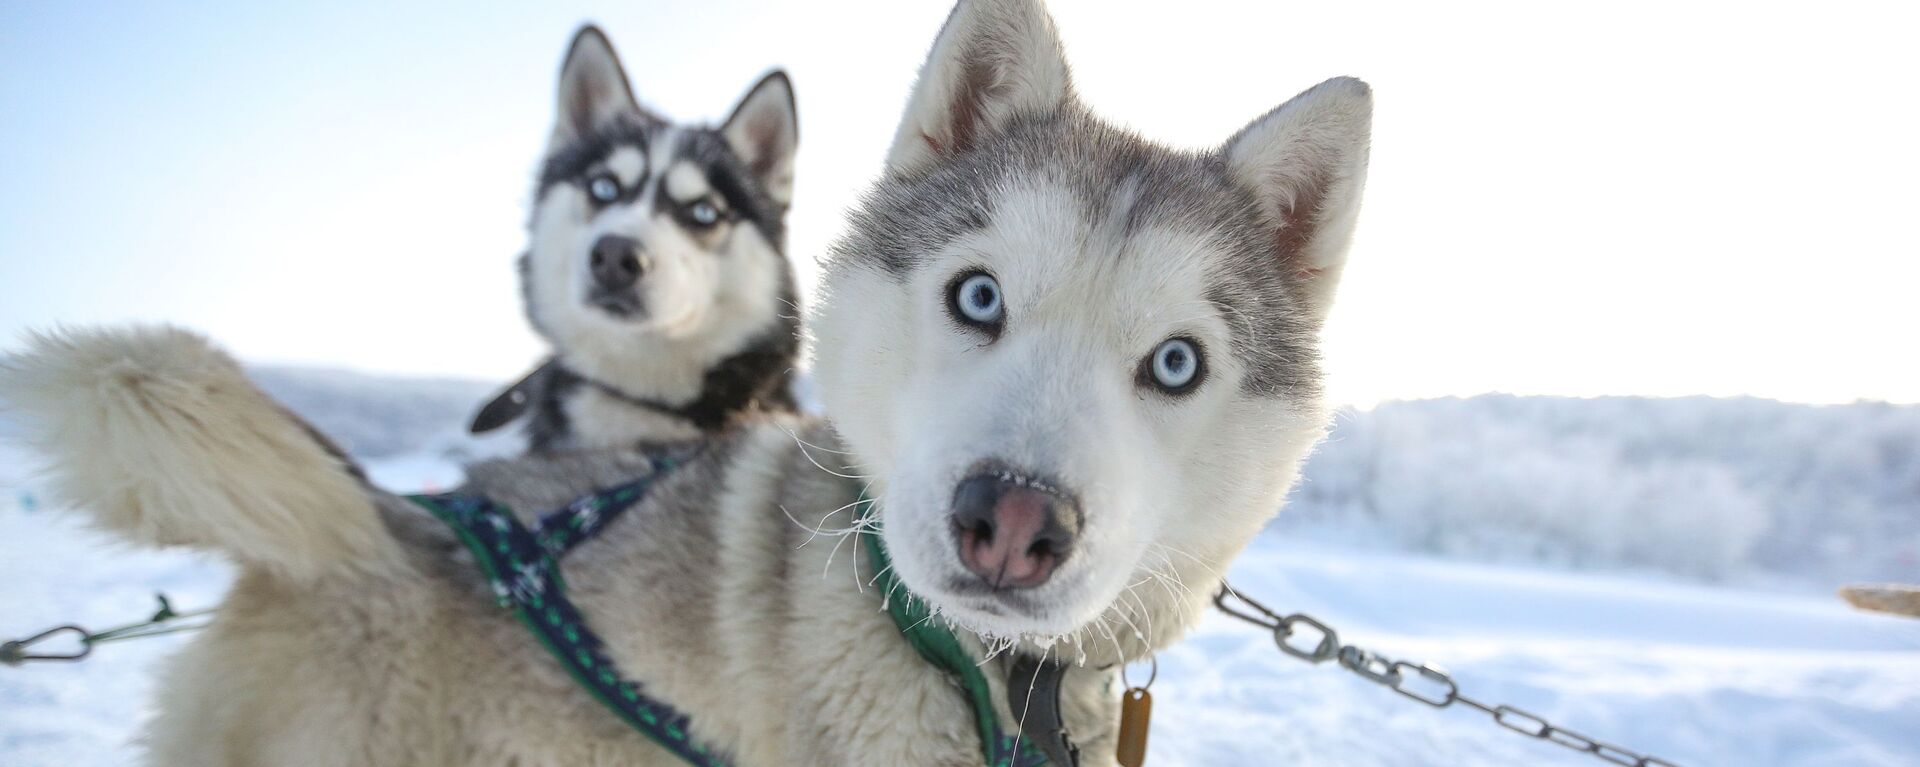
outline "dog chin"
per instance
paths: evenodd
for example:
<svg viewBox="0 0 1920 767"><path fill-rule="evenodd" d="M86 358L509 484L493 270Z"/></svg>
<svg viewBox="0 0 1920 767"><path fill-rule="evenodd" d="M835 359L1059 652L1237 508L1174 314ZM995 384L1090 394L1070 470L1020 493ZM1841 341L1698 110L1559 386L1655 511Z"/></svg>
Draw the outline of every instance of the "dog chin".
<svg viewBox="0 0 1920 767"><path fill-rule="evenodd" d="M676 338L694 335L704 319L705 312L697 307L688 307L675 313L649 312L638 302L630 302L607 299L588 299L582 307L585 314L593 318L596 324L639 335L653 335Z"/></svg>
<svg viewBox="0 0 1920 767"><path fill-rule="evenodd" d="M1079 611L1058 604L1063 591L1078 591L1065 583L1037 590L1046 593L993 591L972 581L968 577L954 576L946 580L945 585L917 593L936 608L940 617L960 628L984 637L1027 640L1043 643L1072 634L1086 623L1075 618Z"/></svg>
<svg viewBox="0 0 1920 767"><path fill-rule="evenodd" d="M692 306L676 314L658 316L648 327L653 330L669 338L680 338L694 335L702 327L706 312L697 306Z"/></svg>

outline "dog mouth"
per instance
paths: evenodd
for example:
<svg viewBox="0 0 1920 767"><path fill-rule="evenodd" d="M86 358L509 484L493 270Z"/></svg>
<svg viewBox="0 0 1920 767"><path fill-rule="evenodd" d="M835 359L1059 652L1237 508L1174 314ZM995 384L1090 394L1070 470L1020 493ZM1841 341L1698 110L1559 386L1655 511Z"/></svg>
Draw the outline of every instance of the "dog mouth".
<svg viewBox="0 0 1920 767"><path fill-rule="evenodd" d="M668 302L667 306L650 306L641 298L630 293L607 293L596 291L587 297L584 303L590 309L640 332L672 338L682 338L696 334L703 322L707 313L699 306L681 307L678 312L664 313L661 309L674 310L674 302Z"/></svg>
<svg viewBox="0 0 1920 767"><path fill-rule="evenodd" d="M616 292L599 290L594 290L588 296L585 302L587 306L619 320L631 322L639 322L647 318L644 304L638 296L629 291Z"/></svg>
<svg viewBox="0 0 1920 767"><path fill-rule="evenodd" d="M1062 622L1060 606L1039 595L991 588L969 578L954 576L942 580L932 593L919 595L936 606L936 612L957 626L985 636L1034 639L1060 637L1074 634L1078 627Z"/></svg>
<svg viewBox="0 0 1920 767"><path fill-rule="evenodd" d="M958 625L985 635L1004 637L1055 637L1070 634L1079 628L1071 616L1078 614L1085 573L1063 573L1063 577L1038 588L1016 589L993 586L960 566L950 570L941 566L916 596L934 605L937 612Z"/></svg>
<svg viewBox="0 0 1920 767"><path fill-rule="evenodd" d="M942 591L966 609L997 618L1038 614L1040 606L1029 594L991 587L974 577L949 576L942 585Z"/></svg>

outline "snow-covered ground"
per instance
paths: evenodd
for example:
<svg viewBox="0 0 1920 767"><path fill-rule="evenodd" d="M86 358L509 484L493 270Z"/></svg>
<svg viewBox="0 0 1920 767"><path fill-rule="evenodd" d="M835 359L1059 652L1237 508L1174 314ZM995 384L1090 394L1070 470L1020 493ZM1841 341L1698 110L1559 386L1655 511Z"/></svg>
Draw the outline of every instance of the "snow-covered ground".
<svg viewBox="0 0 1920 767"><path fill-rule="evenodd" d="M1920 487L1920 419L1913 408L1816 409L1755 402L1540 401L1497 399L1405 404L1345 417L1332 445L1310 466L1298 516L1262 534L1234 567L1235 586L1279 610L1306 612L1338 628L1342 639L1393 656L1445 666L1468 695L1533 711L1564 727L1687 765L1920 765L1920 622L1854 612L1829 595L1828 578L1920 575L1911 565ZM1339 670L1292 660L1252 627L1216 615L1158 661L1152 765L1589 765L1599 761L1508 732L1468 708L1431 709ZM53 510L0 423L0 636L11 637L67 621L97 629L142 617L161 590L183 608L217 603L230 570L207 558L118 547ZM167 637L105 646L84 663L0 669L0 766L127 764L154 670L184 638ZM375 478L396 489L445 487L458 480L457 459L498 449L458 438L458 421L487 388L460 382L400 382L306 371L261 371L266 386L368 459ZM1852 505L1827 517L1792 505L1810 497Z"/></svg>

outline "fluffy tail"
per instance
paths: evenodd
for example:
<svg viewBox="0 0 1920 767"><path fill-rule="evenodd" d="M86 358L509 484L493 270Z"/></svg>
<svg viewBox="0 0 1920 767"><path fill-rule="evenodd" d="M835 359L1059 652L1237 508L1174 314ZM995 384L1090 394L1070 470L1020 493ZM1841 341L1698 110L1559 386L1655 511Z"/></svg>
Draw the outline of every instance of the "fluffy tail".
<svg viewBox="0 0 1920 767"><path fill-rule="evenodd" d="M357 469L323 437L257 389L234 360L198 334L166 326L35 333L26 352L0 363L0 401L26 420L31 440L50 461L55 490L67 502L88 512L97 524L146 544L217 549L244 563L303 580L347 568L380 572L398 561L397 547L384 529Z"/></svg>

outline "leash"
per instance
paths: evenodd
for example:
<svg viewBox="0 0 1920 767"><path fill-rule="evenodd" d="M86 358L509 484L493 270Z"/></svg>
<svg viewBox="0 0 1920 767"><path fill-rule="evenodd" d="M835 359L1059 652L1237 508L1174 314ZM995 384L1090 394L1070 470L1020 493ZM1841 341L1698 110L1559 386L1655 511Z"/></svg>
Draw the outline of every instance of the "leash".
<svg viewBox="0 0 1920 767"><path fill-rule="evenodd" d="M1303 613L1281 615L1239 592L1224 582L1213 600L1218 609L1229 616L1271 631L1278 648L1289 656L1317 665L1332 660L1365 680L1388 687L1399 694L1435 708L1447 708L1456 702L1491 716L1496 724L1518 733L1592 755L1607 762L1628 767L1680 767L1672 762L1637 752L1562 728L1533 713L1505 704L1491 705L1462 694L1455 680L1448 673L1430 664L1393 659L1355 645L1343 645L1335 629Z"/></svg>
<svg viewBox="0 0 1920 767"><path fill-rule="evenodd" d="M137 622L95 633L73 624L57 626L25 638L0 643L0 663L14 668L29 662L50 661L75 662L89 657L96 645L118 641L144 638L201 629L209 625L211 621L175 626L179 622L210 615L216 611L212 608L181 612L175 611L165 594L156 594L158 609L150 618ZM78 649L70 652L31 652L33 646L64 634L72 634L78 643Z"/></svg>

